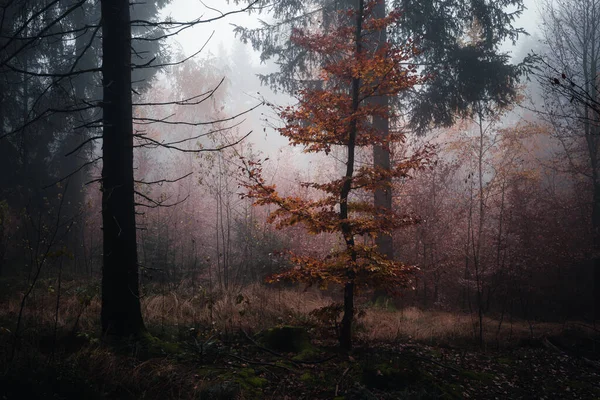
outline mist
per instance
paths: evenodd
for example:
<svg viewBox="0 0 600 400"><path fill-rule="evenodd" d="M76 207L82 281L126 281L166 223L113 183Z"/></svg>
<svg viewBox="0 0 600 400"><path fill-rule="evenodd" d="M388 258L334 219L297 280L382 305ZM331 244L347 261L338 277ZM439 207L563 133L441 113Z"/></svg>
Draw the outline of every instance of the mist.
<svg viewBox="0 0 600 400"><path fill-rule="evenodd" d="M600 225L598 47L600 4L595 0L418 1L414 0L152 0L141 2L118 0L22 0L0 3L0 392L3 398L285 399L594 398L598 396L600 289Z"/></svg>

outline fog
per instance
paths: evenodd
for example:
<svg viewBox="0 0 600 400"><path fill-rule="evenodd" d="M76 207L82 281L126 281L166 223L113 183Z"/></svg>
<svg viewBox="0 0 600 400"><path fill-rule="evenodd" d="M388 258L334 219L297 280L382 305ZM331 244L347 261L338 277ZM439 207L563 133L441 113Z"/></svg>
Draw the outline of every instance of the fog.
<svg viewBox="0 0 600 400"><path fill-rule="evenodd" d="M284 399L597 398L600 291L600 94L598 87L600 4L597 0L343 0L146 0L20 0L0 3L0 391L1 398L87 398Z"/></svg>

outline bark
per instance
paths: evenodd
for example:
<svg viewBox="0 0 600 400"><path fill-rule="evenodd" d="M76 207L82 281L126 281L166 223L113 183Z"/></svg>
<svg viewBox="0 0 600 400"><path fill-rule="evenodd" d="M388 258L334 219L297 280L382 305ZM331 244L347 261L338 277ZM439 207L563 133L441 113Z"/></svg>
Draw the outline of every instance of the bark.
<svg viewBox="0 0 600 400"><path fill-rule="evenodd" d="M352 325L354 317L354 303L355 273L354 268L357 258L356 252L354 248L354 236L351 228L348 222L348 201L354 170L355 148L358 123L356 116L356 112L359 107L360 78L356 77L352 83L352 107L353 117L350 123L347 149L348 153L346 174L344 184L340 193L340 217L342 234L351 257L351 264L348 268L347 275L348 280L344 287L344 314L341 322L340 331L340 344L342 348L347 351L352 350ZM359 0L356 21L355 41L357 58L362 51L361 39L362 29L362 20L364 9L364 0Z"/></svg>
<svg viewBox="0 0 600 400"><path fill-rule="evenodd" d="M594 319L599 322L600 318L600 183L598 183L597 171L594 169L594 178L593 201L592 218L593 240L593 248L594 252L593 263L594 299Z"/></svg>
<svg viewBox="0 0 600 400"><path fill-rule="evenodd" d="M134 195L132 111L131 84L131 34L129 0L101 0L103 47L103 155L102 188L103 252L102 301L101 320L103 333L120 337L137 336L145 330L140 307Z"/></svg>
<svg viewBox="0 0 600 400"><path fill-rule="evenodd" d="M376 189L374 193L374 205L381 210L382 218L386 218L387 211L392 209L392 183L390 178L381 187ZM390 155L389 148L383 146L375 145L373 148L373 166L388 170L391 168ZM391 234L382 233L376 237L375 241L380 253L390 260L394 258L393 240ZM373 119L373 125L383 138L389 137L389 117L375 116ZM385 8L386 4L385 0L380 0L373 10L373 18L383 18L386 14ZM374 104L385 109L389 109L389 96L378 96L372 99ZM384 28L376 33L376 48L387 42L387 33ZM375 303L379 298L386 297L387 293L383 290L377 288L372 296Z"/></svg>
<svg viewBox="0 0 600 400"><path fill-rule="evenodd" d="M392 210L392 195L391 178L382 188L378 188L374 194L374 202L375 206L381 208L384 219L388 210ZM391 168L390 155L389 147L375 145L373 148L373 158L374 166L388 170ZM376 242L380 253L389 259L393 259L394 255L392 237L390 234L382 234L377 237ZM383 138L389 138L389 117L375 116L372 123ZM385 5L385 1L382 0L378 2L373 11L374 18L382 18L386 16ZM382 108L387 110L389 107L389 96L378 96L373 99L373 102ZM376 42L377 48L387 42L387 34L385 28L377 32Z"/></svg>

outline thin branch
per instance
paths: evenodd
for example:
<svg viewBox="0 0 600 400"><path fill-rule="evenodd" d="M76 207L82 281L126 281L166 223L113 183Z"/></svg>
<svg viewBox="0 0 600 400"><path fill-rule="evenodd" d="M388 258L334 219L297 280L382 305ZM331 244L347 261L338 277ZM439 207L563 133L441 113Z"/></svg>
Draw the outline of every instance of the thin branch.
<svg viewBox="0 0 600 400"><path fill-rule="evenodd" d="M85 163L78 168L74 171L56 181L51 184L44 186L43 189L46 189L53 186L66 180L80 171L86 167L95 163L101 159L102 159L102 157L98 157L94 159Z"/></svg>
<svg viewBox="0 0 600 400"><path fill-rule="evenodd" d="M165 102L151 102L137 103L133 103L133 106L157 106L176 105L183 106L198 105L210 98L218 89L222 84L226 78L223 77L216 86L212 89L206 92L184 99ZM201 100L195 100L199 98Z"/></svg>
<svg viewBox="0 0 600 400"><path fill-rule="evenodd" d="M216 148L212 148L206 149L202 148L198 149L184 149L179 147L173 146L159 142L153 139L144 137L144 139L149 141L153 143L158 147L170 149L178 151L185 153L191 153L214 152L218 152L234 146L240 143L250 135L253 131L249 131L246 135L243 136L239 139L232 143L226 144ZM136 147L144 147L143 145Z"/></svg>
<svg viewBox="0 0 600 400"><path fill-rule="evenodd" d="M260 103L231 117L205 122L200 122L174 121L169 121L167 120L177 114L171 114L161 119L141 117L134 117L133 120L136 124L141 125L148 125L158 123L172 125L196 126L213 125L226 122L231 121L256 109L265 103Z"/></svg>
<svg viewBox="0 0 600 400"><path fill-rule="evenodd" d="M181 27L186 26L196 26L194 25L209 23L223 19L229 16L237 14L242 13L255 9L254 5L260 1L256 0L243 8L223 13L219 16L211 18L206 19L202 19L202 17L192 21L181 22L177 21L161 21L153 22L145 20L131 20L131 27L162 27L177 26Z"/></svg>
<svg viewBox="0 0 600 400"><path fill-rule="evenodd" d="M38 33L36 36L43 34L69 15L84 4L87 0L81 0L71 7L58 17L52 21L42 29ZM37 39L37 37L35 37L25 43L16 50L9 56L0 62L0 66L8 65L6 64L15 57Z"/></svg>
<svg viewBox="0 0 600 400"><path fill-rule="evenodd" d="M221 132L230 130L235 128L241 125L245 120L238 123L221 128L212 130L195 136L183 139L165 143L160 141L160 146L164 147L167 146L172 146L177 144L181 144L187 142L212 135ZM158 146L156 140L146 137L145 134L140 133L135 135L133 136L141 140L146 140L154 143L149 143L137 145L133 146L136 148L147 147L154 148Z"/></svg>
<svg viewBox="0 0 600 400"><path fill-rule="evenodd" d="M134 181L139 184L150 185L166 183L174 183L184 179L192 175L193 173L194 172L190 172L182 176L171 180L167 179L163 179L149 182L136 180Z"/></svg>
<svg viewBox="0 0 600 400"><path fill-rule="evenodd" d="M104 137L101 135L97 136L94 136L89 138L72 150L65 154L65 157L67 157L75 153L87 144L96 140L101 139Z"/></svg>
<svg viewBox="0 0 600 400"><path fill-rule="evenodd" d="M162 207L167 208L176 206L183 203L184 202L189 198L189 194L183 199L174 203L168 204L164 204L164 202L162 201L157 201L142 193L134 190L134 193L149 202L153 204L152 205L140 203L135 203L136 206L141 206L149 208L155 208Z"/></svg>
<svg viewBox="0 0 600 400"><path fill-rule="evenodd" d="M214 35L215 31L213 31L205 42L198 51L187 57L183 59L178 61L165 63L154 65L149 65L157 58L155 57L145 64L139 65L132 64L132 69L158 68L161 68L169 66L174 66L182 64L193 58L202 52L209 42Z"/></svg>

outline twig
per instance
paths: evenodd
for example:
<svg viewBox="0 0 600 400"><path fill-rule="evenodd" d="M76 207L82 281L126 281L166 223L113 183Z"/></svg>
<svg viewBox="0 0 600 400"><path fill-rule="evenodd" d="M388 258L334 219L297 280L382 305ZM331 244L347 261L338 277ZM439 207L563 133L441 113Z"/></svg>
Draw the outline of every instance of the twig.
<svg viewBox="0 0 600 400"><path fill-rule="evenodd" d="M348 373L351 368L352 367L347 367L344 371L342 375L339 380L338 380L336 384L335 393L334 397L337 397L338 395L339 390L339 386L341 383L346 374Z"/></svg>

